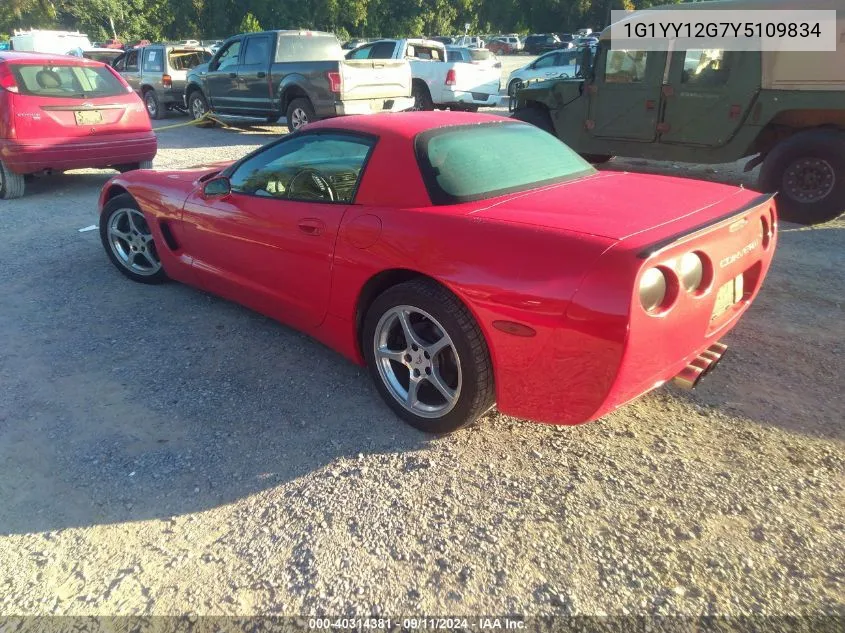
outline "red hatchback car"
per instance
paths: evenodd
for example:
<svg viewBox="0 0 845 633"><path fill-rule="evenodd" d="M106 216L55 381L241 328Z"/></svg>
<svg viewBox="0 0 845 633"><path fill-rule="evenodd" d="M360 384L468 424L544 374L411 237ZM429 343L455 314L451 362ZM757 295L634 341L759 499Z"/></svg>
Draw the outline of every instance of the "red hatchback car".
<svg viewBox="0 0 845 633"><path fill-rule="evenodd" d="M150 167L157 150L157 141L143 103L118 73L102 63L78 57L9 51L0 53L0 199L18 198L24 194L24 176L28 174L84 168L111 167L121 171Z"/></svg>

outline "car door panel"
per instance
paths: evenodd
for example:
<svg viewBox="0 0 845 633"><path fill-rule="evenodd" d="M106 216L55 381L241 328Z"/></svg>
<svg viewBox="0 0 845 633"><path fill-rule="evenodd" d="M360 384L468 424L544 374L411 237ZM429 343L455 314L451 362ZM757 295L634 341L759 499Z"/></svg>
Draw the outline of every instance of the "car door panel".
<svg viewBox="0 0 845 633"><path fill-rule="evenodd" d="M238 70L242 45L242 40L238 39L230 42L219 51L217 55L213 58L206 75L207 97L213 109L223 112L239 113L238 98L239 91Z"/></svg>
<svg viewBox="0 0 845 633"><path fill-rule="evenodd" d="M237 107L244 113L258 116L267 115L272 109L272 96L270 72L270 61L272 52L272 41L269 35L262 34L246 38L244 45L245 49L238 70Z"/></svg>

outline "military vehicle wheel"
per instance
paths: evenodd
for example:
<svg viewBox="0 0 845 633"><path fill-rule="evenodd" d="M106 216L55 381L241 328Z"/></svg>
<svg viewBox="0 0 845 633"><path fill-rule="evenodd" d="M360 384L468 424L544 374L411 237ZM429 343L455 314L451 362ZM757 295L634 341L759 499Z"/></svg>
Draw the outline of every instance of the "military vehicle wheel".
<svg viewBox="0 0 845 633"><path fill-rule="evenodd" d="M778 192L778 212L782 219L802 224L815 224L832 220L845 211L845 133L834 130L817 129L796 134L775 146L765 159L761 170L759 183L761 191Z"/></svg>
<svg viewBox="0 0 845 633"><path fill-rule="evenodd" d="M512 118L531 124L551 134L555 133L552 121L548 111L545 107L537 105L529 106L517 109L512 115Z"/></svg>
<svg viewBox="0 0 845 633"><path fill-rule="evenodd" d="M515 97L518 90L525 86L524 85L523 81L519 79L512 79L508 85L507 93L509 97Z"/></svg>

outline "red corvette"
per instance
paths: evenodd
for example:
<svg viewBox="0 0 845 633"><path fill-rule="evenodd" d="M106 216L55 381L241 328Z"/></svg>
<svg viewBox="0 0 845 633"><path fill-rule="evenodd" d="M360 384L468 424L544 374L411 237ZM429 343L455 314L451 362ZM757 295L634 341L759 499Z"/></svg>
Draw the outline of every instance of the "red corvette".
<svg viewBox="0 0 845 633"><path fill-rule="evenodd" d="M137 171L114 177L102 190L100 232L107 255L124 275L146 284L174 279L226 297L306 332L356 362L367 365L384 400L408 423L430 432L449 432L476 419L494 406L504 413L549 423L573 424L592 420L675 378L691 387L718 362L725 348L718 340L735 325L759 291L775 250L777 221L772 197L728 186L665 177L597 171L557 139L535 127L509 119L479 114L431 112L349 117L318 122L263 147L234 164L181 171Z"/></svg>

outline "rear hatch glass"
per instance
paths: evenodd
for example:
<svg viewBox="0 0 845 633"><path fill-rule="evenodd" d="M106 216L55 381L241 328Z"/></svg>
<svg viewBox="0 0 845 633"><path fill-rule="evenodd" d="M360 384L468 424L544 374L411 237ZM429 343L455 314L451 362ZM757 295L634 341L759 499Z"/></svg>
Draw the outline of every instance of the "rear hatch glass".
<svg viewBox="0 0 845 633"><path fill-rule="evenodd" d="M198 65L208 62L211 57L210 53L201 50L183 49L171 49L168 54L169 67L175 70L189 70Z"/></svg>
<svg viewBox="0 0 845 633"><path fill-rule="evenodd" d="M126 87L104 66L87 66L67 64L47 64L43 65L29 64L10 64L9 68L15 77L19 94L47 98L89 98L112 97L126 93Z"/></svg>

